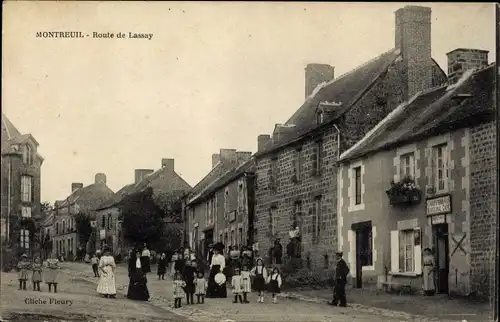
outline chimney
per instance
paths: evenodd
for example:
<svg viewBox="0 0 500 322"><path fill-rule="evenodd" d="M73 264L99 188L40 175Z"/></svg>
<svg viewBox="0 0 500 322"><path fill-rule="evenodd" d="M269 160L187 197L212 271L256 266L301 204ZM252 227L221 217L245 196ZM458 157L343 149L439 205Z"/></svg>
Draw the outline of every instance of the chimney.
<svg viewBox="0 0 500 322"><path fill-rule="evenodd" d="M174 165L174 159L164 158L163 158L161 162L161 167L164 168L166 167L169 171L173 172L175 170Z"/></svg>
<svg viewBox="0 0 500 322"><path fill-rule="evenodd" d="M409 5L400 9L395 12L395 47L400 50L402 57L404 69L403 70L406 80L402 85L405 87L406 101L420 91L428 89L432 87L432 69L431 46L431 9L427 7L413 6Z"/></svg>
<svg viewBox="0 0 500 322"><path fill-rule="evenodd" d="M476 70L481 69L488 66L488 55L489 51L485 50L475 49L458 48L446 54L448 61L448 82L450 85L456 83L460 79L464 72L471 69Z"/></svg>
<svg viewBox="0 0 500 322"><path fill-rule="evenodd" d="M316 87L321 83L330 81L334 79L334 67L326 64L319 64L315 63L313 64L308 64L305 69L305 96L306 98L311 95Z"/></svg>
<svg viewBox="0 0 500 322"><path fill-rule="evenodd" d="M220 161L220 154L212 154L212 168L214 168Z"/></svg>
<svg viewBox="0 0 500 322"><path fill-rule="evenodd" d="M228 164L236 165L237 161L236 149L220 149L220 156L221 162Z"/></svg>
<svg viewBox="0 0 500 322"><path fill-rule="evenodd" d="M97 183L106 184L106 175L103 173L97 173L95 176L95 181L96 185Z"/></svg>
<svg viewBox="0 0 500 322"><path fill-rule="evenodd" d="M79 189L83 188L83 183L72 183L71 186L71 191L72 193Z"/></svg>
<svg viewBox="0 0 500 322"><path fill-rule="evenodd" d="M244 164L246 162L251 159L252 152L247 152L239 151L241 152L236 152L237 159L238 165Z"/></svg>
<svg viewBox="0 0 500 322"><path fill-rule="evenodd" d="M148 175L154 172L154 170L148 169L135 169L135 182L136 184L141 181Z"/></svg>
<svg viewBox="0 0 500 322"><path fill-rule="evenodd" d="M262 151L266 145L270 142L271 142L271 136L267 134L261 134L259 135L258 136L258 151Z"/></svg>

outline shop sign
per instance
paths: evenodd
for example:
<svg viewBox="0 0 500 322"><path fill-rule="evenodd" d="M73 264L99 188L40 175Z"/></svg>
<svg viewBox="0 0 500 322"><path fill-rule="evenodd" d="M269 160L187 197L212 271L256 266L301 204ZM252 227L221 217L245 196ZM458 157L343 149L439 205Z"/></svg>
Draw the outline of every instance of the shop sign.
<svg viewBox="0 0 500 322"><path fill-rule="evenodd" d="M445 195L447 196L436 197L438 198L429 199L426 201L426 205L427 215L433 215L449 213L451 212L451 195Z"/></svg>

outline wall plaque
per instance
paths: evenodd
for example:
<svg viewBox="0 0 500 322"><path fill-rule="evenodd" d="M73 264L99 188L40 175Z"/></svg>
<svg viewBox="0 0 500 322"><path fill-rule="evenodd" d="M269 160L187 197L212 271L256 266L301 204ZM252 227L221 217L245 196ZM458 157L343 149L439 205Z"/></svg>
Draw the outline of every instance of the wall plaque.
<svg viewBox="0 0 500 322"><path fill-rule="evenodd" d="M428 199L427 198L426 205L427 215L433 215L450 213L452 209L451 208L451 195L444 195L446 196L441 196L436 198Z"/></svg>

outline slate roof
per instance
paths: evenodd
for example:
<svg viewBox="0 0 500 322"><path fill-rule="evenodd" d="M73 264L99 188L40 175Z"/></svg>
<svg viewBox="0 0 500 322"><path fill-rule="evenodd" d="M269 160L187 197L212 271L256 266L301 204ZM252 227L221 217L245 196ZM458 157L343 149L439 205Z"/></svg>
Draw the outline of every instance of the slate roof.
<svg viewBox="0 0 500 322"><path fill-rule="evenodd" d="M187 191L191 189L190 185L179 175L174 171L169 170L168 168L164 167L147 176L136 184L134 183L124 186L113 196L101 203L97 209L100 210L108 209L117 205L122 201L125 196L139 192L144 191L145 189L154 185L154 189L166 192L167 191Z"/></svg>
<svg viewBox="0 0 500 322"><path fill-rule="evenodd" d="M344 114L358 101L365 95L380 78L386 74L390 66L397 64L401 59L400 51L397 49L392 49L388 51L345 74L326 83L319 85L300 107L284 125L289 126L295 125L294 128L282 128L277 139L273 133L273 139L260 151L253 156L259 157L301 139L319 127L324 127L336 120ZM320 102L334 102L342 104L326 115L327 119L321 124L318 125L316 121L316 114L317 108ZM433 59L433 78L446 80L446 75Z"/></svg>
<svg viewBox="0 0 500 322"><path fill-rule="evenodd" d="M362 139L341 155L340 162L344 162L371 154L381 150L387 150L397 146L424 139L428 137L439 135L461 128L468 127L494 120L495 66L492 64L487 67L475 72L469 71L464 74L457 84L435 88L418 94L411 100L402 104L385 118Z"/></svg>
<svg viewBox="0 0 500 322"><path fill-rule="evenodd" d="M213 193L226 186L230 183L236 180L240 177L245 174L254 173L256 169L255 159L252 158L248 161L244 163L237 167L230 170L207 186L200 192L190 200L189 199L188 205L193 205L203 201L207 197Z"/></svg>
<svg viewBox="0 0 500 322"><path fill-rule="evenodd" d="M1 153L7 153L12 152L11 147L14 144L21 144L27 142L30 138L34 142L37 147L39 144L34 137L30 134L22 134L6 116L2 112L2 119L1 128L2 132L1 137ZM43 157L38 153L36 153L37 157L43 160Z"/></svg>
<svg viewBox="0 0 500 322"><path fill-rule="evenodd" d="M58 209L70 206L77 204L81 211L87 212L91 212L97 210L102 203L115 195L113 191L103 183L94 183L79 189L70 194L56 209Z"/></svg>

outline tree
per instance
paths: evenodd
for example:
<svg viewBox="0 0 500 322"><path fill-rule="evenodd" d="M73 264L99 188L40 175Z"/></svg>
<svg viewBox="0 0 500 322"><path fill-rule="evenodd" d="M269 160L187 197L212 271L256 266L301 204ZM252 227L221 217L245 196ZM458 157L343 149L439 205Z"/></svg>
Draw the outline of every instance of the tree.
<svg viewBox="0 0 500 322"><path fill-rule="evenodd" d="M86 245L93 231L91 224L91 220L89 215L85 213L79 212L75 217L76 229L79 237L79 241L80 245Z"/></svg>
<svg viewBox="0 0 500 322"><path fill-rule="evenodd" d="M123 233L124 239L134 244L139 244L161 240L164 231L163 229L165 224L163 219L165 215L164 210L156 204L153 196L153 192L152 188L148 188L143 191L138 192L134 194L126 196L121 202L120 207L122 217Z"/></svg>

